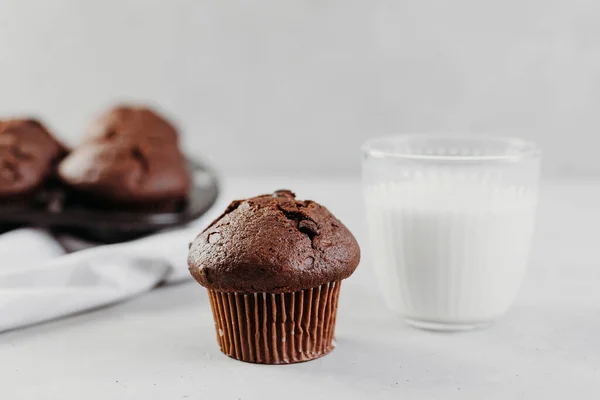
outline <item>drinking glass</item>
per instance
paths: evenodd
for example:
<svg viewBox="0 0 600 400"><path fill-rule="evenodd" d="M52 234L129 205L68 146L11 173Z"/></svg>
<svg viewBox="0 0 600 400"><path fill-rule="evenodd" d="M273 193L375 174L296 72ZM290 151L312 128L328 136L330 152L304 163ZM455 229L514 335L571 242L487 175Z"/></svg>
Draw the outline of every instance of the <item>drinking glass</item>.
<svg viewBox="0 0 600 400"><path fill-rule="evenodd" d="M388 306L412 325L420 328L438 330L465 330L487 326L508 310L515 297L525 272L534 226L541 155L540 149L533 143L517 138L446 134L410 134L375 138L363 144L363 186L372 259L382 293Z"/></svg>

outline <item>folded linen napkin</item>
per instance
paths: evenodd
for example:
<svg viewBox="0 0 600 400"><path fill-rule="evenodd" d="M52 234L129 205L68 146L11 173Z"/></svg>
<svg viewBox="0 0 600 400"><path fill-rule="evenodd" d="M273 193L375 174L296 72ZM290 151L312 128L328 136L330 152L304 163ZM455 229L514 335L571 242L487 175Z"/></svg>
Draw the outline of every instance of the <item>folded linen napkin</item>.
<svg viewBox="0 0 600 400"><path fill-rule="evenodd" d="M198 227L187 228L161 233L131 242L91 247L69 254L56 238L46 231L33 228L23 228L0 235L0 332L38 323L120 301L150 290L162 282L171 283L190 278L187 268L188 244L199 231Z"/></svg>

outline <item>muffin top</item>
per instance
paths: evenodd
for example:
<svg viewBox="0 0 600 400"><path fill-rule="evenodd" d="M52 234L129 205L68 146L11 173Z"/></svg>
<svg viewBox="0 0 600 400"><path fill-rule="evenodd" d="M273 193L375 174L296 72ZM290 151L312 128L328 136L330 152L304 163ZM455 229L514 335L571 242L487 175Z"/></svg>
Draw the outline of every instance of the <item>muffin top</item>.
<svg viewBox="0 0 600 400"><path fill-rule="evenodd" d="M105 112L95 119L88 128L85 134L85 141L91 141L95 142L102 141L116 142L131 141L138 143L143 142L160 146L178 144L178 134L176 129L173 124L157 113L146 107L127 105L120 105Z"/></svg>
<svg viewBox="0 0 600 400"><path fill-rule="evenodd" d="M0 196L5 198L27 193L38 188L52 172L52 166L65 152L64 147L54 139L47 129L39 121L32 119L12 119L8 120L0 120Z"/></svg>
<svg viewBox="0 0 600 400"><path fill-rule="evenodd" d="M201 285L213 290L227 292L257 293L261 292L276 293L294 292L347 278L355 271L360 259L360 249L355 239L348 229L324 207L310 200L301 201L295 199L295 194L288 190L279 190L272 194L232 202L221 216L200 234L191 245L188 260L190 272Z"/></svg>
<svg viewBox="0 0 600 400"><path fill-rule="evenodd" d="M170 151L161 151L151 146L145 146L141 144L130 143L117 145L100 141L84 143L63 160L58 169L59 177L73 189L96 197L109 203L130 204L149 204L171 199L184 199L190 190L191 182L184 157L180 154L178 148Z"/></svg>

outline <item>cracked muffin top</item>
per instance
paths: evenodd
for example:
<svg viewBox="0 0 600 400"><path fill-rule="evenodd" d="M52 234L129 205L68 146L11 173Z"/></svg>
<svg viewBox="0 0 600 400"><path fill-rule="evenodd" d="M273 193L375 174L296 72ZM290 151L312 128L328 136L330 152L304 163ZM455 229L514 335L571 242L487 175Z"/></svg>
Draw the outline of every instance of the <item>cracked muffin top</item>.
<svg viewBox="0 0 600 400"><path fill-rule="evenodd" d="M257 293L261 292L276 293L294 292L347 278L355 271L360 259L360 249L354 237L347 228L324 207L310 200L296 200L295 194L288 190L281 190L274 193L232 202L223 213L194 240L190 247L188 262L191 275L202 285L213 290L225 292Z"/></svg>

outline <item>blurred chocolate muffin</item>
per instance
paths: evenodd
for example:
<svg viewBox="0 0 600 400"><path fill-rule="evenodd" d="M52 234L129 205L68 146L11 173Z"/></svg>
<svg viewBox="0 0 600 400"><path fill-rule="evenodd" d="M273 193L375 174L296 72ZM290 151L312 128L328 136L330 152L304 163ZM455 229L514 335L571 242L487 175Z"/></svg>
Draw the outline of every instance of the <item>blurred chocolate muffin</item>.
<svg viewBox="0 0 600 400"><path fill-rule="evenodd" d="M124 141L132 141L136 143L144 143L159 146L165 145L170 146L178 146L178 134L176 129L173 124L149 108L132 106L120 105L109 110L101 115L91 123L86 132L84 141L89 142L94 142L99 140L115 142Z"/></svg>
<svg viewBox="0 0 600 400"><path fill-rule="evenodd" d="M39 121L32 119L12 119L8 120L0 120L0 201L26 198L41 187L52 174L56 163L65 154L65 149L49 132Z"/></svg>
<svg viewBox="0 0 600 400"><path fill-rule="evenodd" d="M104 208L124 208L130 210L144 210L162 211L173 210L187 198L191 185L191 181L186 161L178 147L178 134L173 126L150 109L120 106L109 111L93 123L83 144L76 148L59 166L58 173L61 180L86 203L92 206Z"/></svg>

